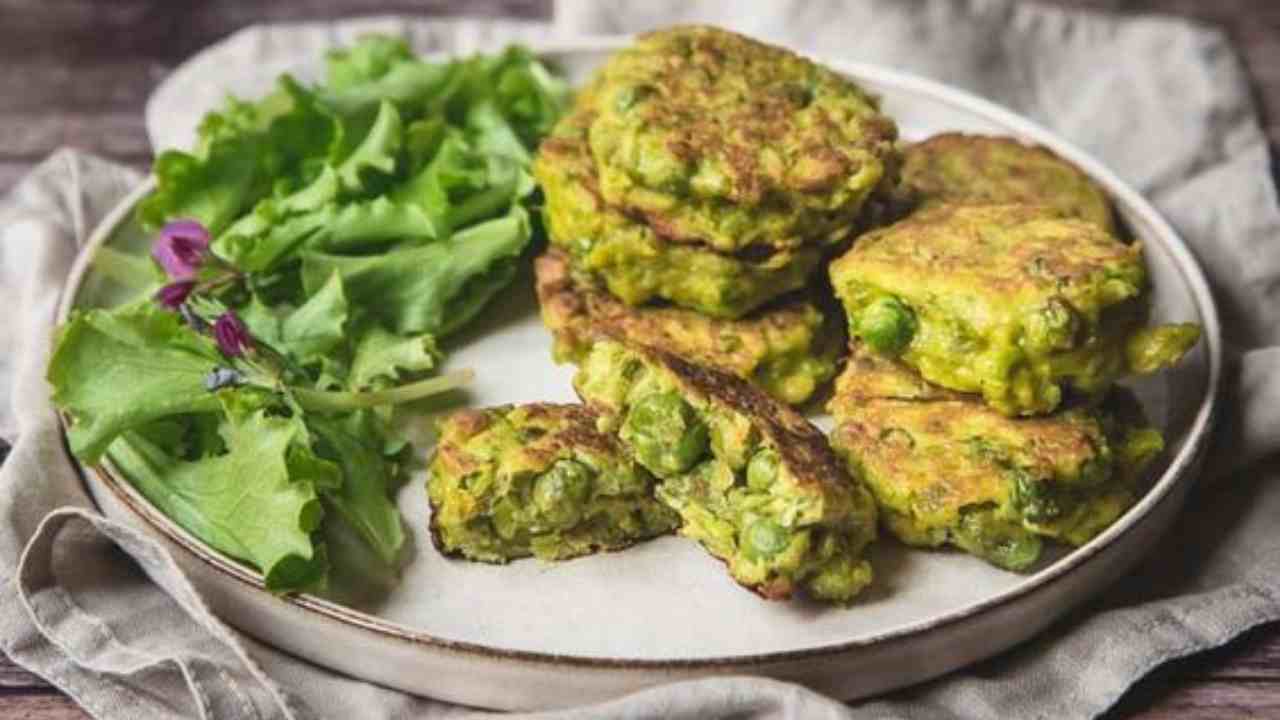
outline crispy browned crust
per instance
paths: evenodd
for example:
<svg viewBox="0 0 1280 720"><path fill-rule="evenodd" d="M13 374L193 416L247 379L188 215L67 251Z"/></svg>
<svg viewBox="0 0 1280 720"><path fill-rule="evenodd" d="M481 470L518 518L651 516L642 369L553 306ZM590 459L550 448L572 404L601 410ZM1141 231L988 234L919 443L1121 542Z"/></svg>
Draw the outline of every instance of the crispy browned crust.
<svg viewBox="0 0 1280 720"><path fill-rule="evenodd" d="M631 307L574 275L569 257L564 251L553 247L534 259L535 287L543 321L561 346L572 355L588 347L596 337L620 337L629 342L662 347L698 363L716 367L736 376L749 379L761 366L765 358L755 342L740 342L730 347L717 337L765 338L811 321L813 305L806 294L794 294L774 302L747 317L735 320L710 320L695 311L671 306ZM822 353L821 348L813 348L814 355Z"/></svg>
<svg viewBox="0 0 1280 720"><path fill-rule="evenodd" d="M689 362L664 350L634 343L615 336L614 340L674 375L686 391L700 395L715 403L748 417L764 438L779 454L780 459L801 485L833 485L848 487L851 483L844 469L821 432L800 414L746 381L710 367Z"/></svg>

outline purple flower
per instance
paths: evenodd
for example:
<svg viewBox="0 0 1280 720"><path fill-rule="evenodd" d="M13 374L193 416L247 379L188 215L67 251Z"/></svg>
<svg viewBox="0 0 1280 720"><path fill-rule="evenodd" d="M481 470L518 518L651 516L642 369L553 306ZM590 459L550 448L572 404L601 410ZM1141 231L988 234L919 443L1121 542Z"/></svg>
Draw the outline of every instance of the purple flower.
<svg viewBox="0 0 1280 720"><path fill-rule="evenodd" d="M213 329L215 339L222 353L229 358L241 356L253 348L253 340L248 330L240 319L232 311L228 310L216 319Z"/></svg>
<svg viewBox="0 0 1280 720"><path fill-rule="evenodd" d="M196 284L194 280L185 280L171 283L164 286L153 297L164 307L171 310L176 310L180 308L189 296Z"/></svg>
<svg viewBox="0 0 1280 720"><path fill-rule="evenodd" d="M210 236L206 228L198 221L182 219L171 221L162 228L158 237L152 248L152 256L173 280L184 280L192 278L198 269L210 244Z"/></svg>

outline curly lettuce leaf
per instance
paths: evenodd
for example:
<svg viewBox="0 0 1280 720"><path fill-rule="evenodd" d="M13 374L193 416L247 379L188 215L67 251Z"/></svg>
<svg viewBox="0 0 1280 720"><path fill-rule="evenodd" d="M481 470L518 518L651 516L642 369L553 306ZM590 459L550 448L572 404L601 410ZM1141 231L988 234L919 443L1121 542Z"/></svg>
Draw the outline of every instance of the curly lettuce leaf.
<svg viewBox="0 0 1280 720"><path fill-rule="evenodd" d="M327 85L334 90L350 90L381 78L396 64L415 59L404 39L383 35L362 36L352 47L330 51L326 57Z"/></svg>
<svg viewBox="0 0 1280 720"><path fill-rule="evenodd" d="M256 104L229 99L223 111L207 114L201 125L199 146L192 154L172 150L161 153L153 167L158 187L140 203L137 212L144 227L155 229L173 218L196 218L216 236L281 182L292 184L309 159L330 157L341 142L342 130L335 116L320 105L314 94L286 75L281 77L279 90Z"/></svg>
<svg viewBox="0 0 1280 720"><path fill-rule="evenodd" d="M448 93L456 74L455 63L428 63L414 58L402 41L375 36L363 40L351 48L330 53L327 59L327 86L322 88L321 94L326 104L343 117L352 118L368 113L385 99L392 102L415 119ZM380 46L376 52L383 53L382 57L371 59L371 43ZM402 46L394 52L385 52L385 48L397 42Z"/></svg>
<svg viewBox="0 0 1280 720"><path fill-rule="evenodd" d="M459 131L446 133L434 158L422 171L392 191L389 196L397 204L419 207L429 218L439 237L446 237L458 228L502 214L510 207L531 194L535 186L526 163L506 156L484 151L468 142Z"/></svg>
<svg viewBox="0 0 1280 720"><path fill-rule="evenodd" d="M325 515L315 484L323 474L321 460L300 447L305 431L296 420L270 416L260 410L238 422L226 422L222 429L226 453L192 462L179 461L140 434L131 432L111 444L109 457L149 501L189 532L223 553L249 563L262 572L268 589L278 593L316 588L322 584L328 567L325 552L311 540Z"/></svg>
<svg viewBox="0 0 1280 720"><path fill-rule="evenodd" d="M148 303L113 311L95 310L76 313L59 333L47 375L53 390L53 401L72 416L73 423L67 435L72 452L83 462L95 463L115 437L127 430L161 418L182 414L215 411L220 407L217 396L207 390L203 381L213 367L224 362L212 341L189 330L175 314L161 310Z"/></svg>
<svg viewBox="0 0 1280 720"><path fill-rule="evenodd" d="M515 261L528 244L531 234L528 214L517 205L504 217L472 226L449 239L422 246L398 249L379 255L352 257L313 252L303 254L302 276L305 292L314 294L335 271L341 275L350 301L363 307L400 334L442 334L454 329L474 316L514 275Z"/></svg>
<svg viewBox="0 0 1280 720"><path fill-rule="evenodd" d="M349 373L349 385L355 390L365 390L388 386L433 369L441 356L433 336L424 334L409 336L396 335L375 323L365 330L355 345Z"/></svg>
<svg viewBox="0 0 1280 720"><path fill-rule="evenodd" d="M392 176L395 172L398 154L403 142L403 125L399 111L390 101L382 100L379 105L375 120L362 141L342 162L337 169L343 189L350 193L368 192L370 175Z"/></svg>

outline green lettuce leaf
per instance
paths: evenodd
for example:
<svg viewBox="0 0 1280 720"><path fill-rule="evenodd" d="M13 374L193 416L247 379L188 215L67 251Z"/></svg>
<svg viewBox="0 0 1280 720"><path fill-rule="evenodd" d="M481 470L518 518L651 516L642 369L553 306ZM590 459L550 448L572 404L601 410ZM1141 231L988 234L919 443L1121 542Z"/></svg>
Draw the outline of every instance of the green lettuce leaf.
<svg viewBox="0 0 1280 720"><path fill-rule="evenodd" d="M337 170L343 189L350 193L366 192L370 175L390 176L395 172L398 153L403 141L403 126L399 112L391 102L384 100L379 104L376 119L360 144L343 161Z"/></svg>
<svg viewBox="0 0 1280 720"><path fill-rule="evenodd" d="M531 234L528 214L517 205L503 217L470 227L449 239L422 246L397 249L380 255L351 257L311 252L303 254L302 278L305 291L313 294L335 271L341 275L350 301L363 307L400 334L432 334L438 336L457 328L472 317L514 277L516 260L528 244Z"/></svg>
<svg viewBox="0 0 1280 720"><path fill-rule="evenodd" d="M385 458L381 452L383 443L363 418L368 412L353 413L342 423L316 417L309 422L320 441L320 453L341 467L344 479L339 488L323 493L324 498L348 524L354 528L385 564L393 566L404 544L405 535L400 515L392 499L392 493L399 485L397 465Z"/></svg>
<svg viewBox="0 0 1280 720"><path fill-rule="evenodd" d="M83 462L92 463L99 459L113 439L125 430L176 414L214 411L219 408L218 397L204 387L205 378L216 365L225 363L212 341L185 328L176 314L158 309L151 302L111 312L98 310L76 313L60 331L46 376L53 388L53 401L72 416L73 423L67 435L72 452Z"/></svg>
<svg viewBox="0 0 1280 720"><path fill-rule="evenodd" d="M374 322L361 336L355 347L349 373L349 384L353 389L364 390L387 386L434 368L439 359L440 354L433 337L428 335L403 336L392 333Z"/></svg>
<svg viewBox="0 0 1280 720"><path fill-rule="evenodd" d="M239 223L214 242L214 250L218 256L239 268L251 272L264 272L276 269L296 259L299 253L306 250L345 252L371 251L398 242L413 242L429 240L440 236L438 221L434 220L419 205L395 202L384 195L371 200L346 204L332 203L315 210L272 222Z"/></svg>
<svg viewBox="0 0 1280 720"><path fill-rule="evenodd" d="M349 315L349 307L341 277L335 272L306 302L284 318L281 324L279 348L301 363L307 363L327 355L343 345L346 339L346 327Z"/></svg>
<svg viewBox="0 0 1280 720"><path fill-rule="evenodd" d="M526 164L519 160L490 152L484 152L470 144L459 131L446 133L434 158L420 173L390 192L390 198L398 204L418 206L428 216L439 237L446 237L457 229L472 223L497 216L531 193L535 186Z"/></svg>
<svg viewBox="0 0 1280 720"><path fill-rule="evenodd" d="M320 90L325 103L346 119L371 112L384 99L393 102L410 117L417 118L448 93L457 71L455 63L427 63L412 57L405 46L403 52L387 53L375 60L371 60L370 42L385 46L397 42L383 37L363 41L349 49L332 52L327 59L328 85Z"/></svg>
<svg viewBox="0 0 1280 720"><path fill-rule="evenodd" d="M194 153L166 150L157 159L153 168L158 187L139 204L137 214L144 226L153 229L174 218L196 218L216 236L281 182L291 184L308 159L331 157L341 142L342 132L334 114L319 105L315 95L287 76L282 76L278 90L256 104L229 99L223 111L207 114L201 125L199 146Z"/></svg>
<svg viewBox="0 0 1280 720"><path fill-rule="evenodd" d="M111 445L109 455L116 465L148 500L189 532L220 551L255 566L263 573L267 588L277 593L315 588L322 583L328 566L322 546L315 546L311 535L319 528L324 514L316 489L317 476L306 474L318 466L318 458L290 462L304 431L296 420L269 416L262 410L236 423L226 423L222 430L227 453L193 462L180 462L138 433L128 433Z"/></svg>
<svg viewBox="0 0 1280 720"><path fill-rule="evenodd" d="M383 35L372 34L362 37L351 47L332 51L326 56L327 86L334 90L350 90L385 76L394 64L415 59L404 39Z"/></svg>

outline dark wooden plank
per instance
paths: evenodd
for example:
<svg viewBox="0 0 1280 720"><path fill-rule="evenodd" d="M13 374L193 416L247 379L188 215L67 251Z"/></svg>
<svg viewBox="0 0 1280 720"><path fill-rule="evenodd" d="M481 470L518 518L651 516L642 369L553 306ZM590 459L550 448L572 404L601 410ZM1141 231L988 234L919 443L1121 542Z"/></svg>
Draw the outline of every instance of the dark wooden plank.
<svg viewBox="0 0 1280 720"><path fill-rule="evenodd" d="M85 711L81 709L68 697L56 694L9 694L0 692L0 718L16 720L84 720L90 717Z"/></svg>
<svg viewBox="0 0 1280 720"><path fill-rule="evenodd" d="M141 110L104 110L97 111L85 110L68 110L53 114L37 110L0 113L0 147L5 148L4 156L37 159L60 147L71 146L114 158L146 157L150 155L150 147Z"/></svg>
<svg viewBox="0 0 1280 720"><path fill-rule="evenodd" d="M1276 692L1280 692L1280 623L1256 629L1225 647L1174 663L1167 671L1171 677L1181 680L1247 681L1276 683Z"/></svg>

